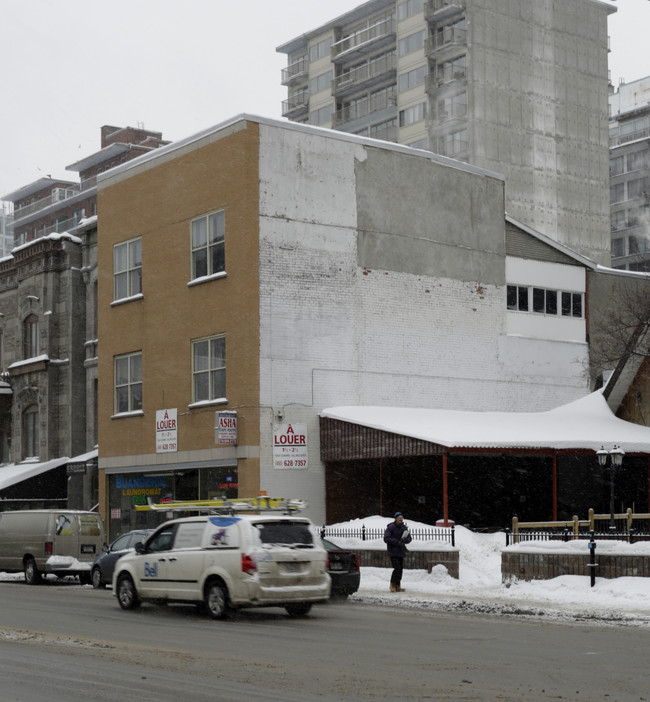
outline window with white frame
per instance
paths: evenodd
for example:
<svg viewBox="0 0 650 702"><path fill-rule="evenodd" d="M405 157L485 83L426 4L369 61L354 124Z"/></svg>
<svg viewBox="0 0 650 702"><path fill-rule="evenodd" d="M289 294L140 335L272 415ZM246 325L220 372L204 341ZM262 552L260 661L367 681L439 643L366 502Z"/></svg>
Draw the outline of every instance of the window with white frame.
<svg viewBox="0 0 650 702"><path fill-rule="evenodd" d="M332 45L333 41L331 37L330 37L312 45L309 49L309 57L312 62L317 60L320 58L330 55Z"/></svg>
<svg viewBox="0 0 650 702"><path fill-rule="evenodd" d="M142 294L142 241L139 237L129 241L117 244L113 247L114 281L114 301Z"/></svg>
<svg viewBox="0 0 650 702"><path fill-rule="evenodd" d="M225 400L226 396L226 339L224 334L192 341L192 372L193 402Z"/></svg>
<svg viewBox="0 0 650 702"><path fill-rule="evenodd" d="M191 221L191 246L192 268L192 279L214 275L225 271L225 213L223 209L195 219Z"/></svg>
<svg viewBox="0 0 650 702"><path fill-rule="evenodd" d="M537 286L507 285L507 309L512 311L529 312L548 315L579 318L584 317L584 293L543 288Z"/></svg>
<svg viewBox="0 0 650 702"><path fill-rule="evenodd" d="M114 357L114 410L116 414L131 412L142 410L142 352L136 352Z"/></svg>

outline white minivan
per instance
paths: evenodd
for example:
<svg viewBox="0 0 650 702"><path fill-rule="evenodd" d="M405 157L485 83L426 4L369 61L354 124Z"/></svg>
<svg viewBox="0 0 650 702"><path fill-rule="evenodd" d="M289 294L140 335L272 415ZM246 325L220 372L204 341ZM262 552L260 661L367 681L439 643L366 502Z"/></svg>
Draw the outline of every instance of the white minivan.
<svg viewBox="0 0 650 702"><path fill-rule="evenodd" d="M291 616L304 616L314 604L329 599L331 582L327 570L327 553L313 534L315 529L309 519L295 516L210 515L176 519L164 523L131 553L124 556L117 562L113 578L113 592L123 610L138 607L140 601L193 603L204 606L211 617L218 619L225 617L229 610L245 607L283 606Z"/></svg>
<svg viewBox="0 0 650 702"><path fill-rule="evenodd" d="M46 574L53 574L59 577L77 576L82 584L90 584L90 572L95 556L100 553L105 542L104 524L99 514L95 512L60 509L46 510L0 511L0 572L24 572L25 579L28 584L38 584Z"/></svg>

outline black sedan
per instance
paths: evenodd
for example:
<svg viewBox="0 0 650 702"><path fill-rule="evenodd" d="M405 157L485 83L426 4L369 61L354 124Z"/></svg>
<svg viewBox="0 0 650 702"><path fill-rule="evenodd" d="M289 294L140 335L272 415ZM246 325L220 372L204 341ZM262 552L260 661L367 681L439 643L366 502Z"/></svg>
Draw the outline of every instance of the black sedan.
<svg viewBox="0 0 650 702"><path fill-rule="evenodd" d="M136 544L143 541L154 530L150 529L141 529L127 532L117 538L107 547L105 546L101 553L95 557L91 570L91 578L93 587L97 589L102 588L111 583L114 570L115 564L119 558L129 552L134 550Z"/></svg>
<svg viewBox="0 0 650 702"><path fill-rule="evenodd" d="M326 539L321 539L323 547L327 550L328 554L329 566L328 572L331 578L331 593L332 597L336 597L345 598L349 595L354 593L358 590L360 582L360 573L358 557L356 553L341 548Z"/></svg>

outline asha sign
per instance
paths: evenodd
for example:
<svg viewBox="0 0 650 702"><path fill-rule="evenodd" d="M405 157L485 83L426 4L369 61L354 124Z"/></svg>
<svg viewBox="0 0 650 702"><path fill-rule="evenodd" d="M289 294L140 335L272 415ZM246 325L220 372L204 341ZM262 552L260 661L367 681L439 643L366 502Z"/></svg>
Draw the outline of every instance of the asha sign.
<svg viewBox="0 0 650 702"><path fill-rule="evenodd" d="M275 469L289 469L294 468L307 469L308 463L307 429L305 424L283 424L274 428L273 435L273 456Z"/></svg>
<svg viewBox="0 0 650 702"><path fill-rule="evenodd" d="M237 413L233 411L221 411L215 413L215 444L237 445Z"/></svg>

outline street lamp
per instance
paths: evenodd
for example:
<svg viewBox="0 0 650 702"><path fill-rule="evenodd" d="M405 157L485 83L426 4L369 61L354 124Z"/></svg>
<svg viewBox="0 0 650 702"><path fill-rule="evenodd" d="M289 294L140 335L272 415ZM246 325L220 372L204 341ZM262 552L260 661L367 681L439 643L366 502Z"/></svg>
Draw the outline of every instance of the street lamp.
<svg viewBox="0 0 650 702"><path fill-rule="evenodd" d="M599 463L603 467L607 466L608 458L610 463L609 469L610 477L610 525L609 527L612 532L616 529L615 522L614 495L615 473L617 468L619 468L622 464L624 452L619 446L615 446L609 451L602 446L601 449L596 452Z"/></svg>

